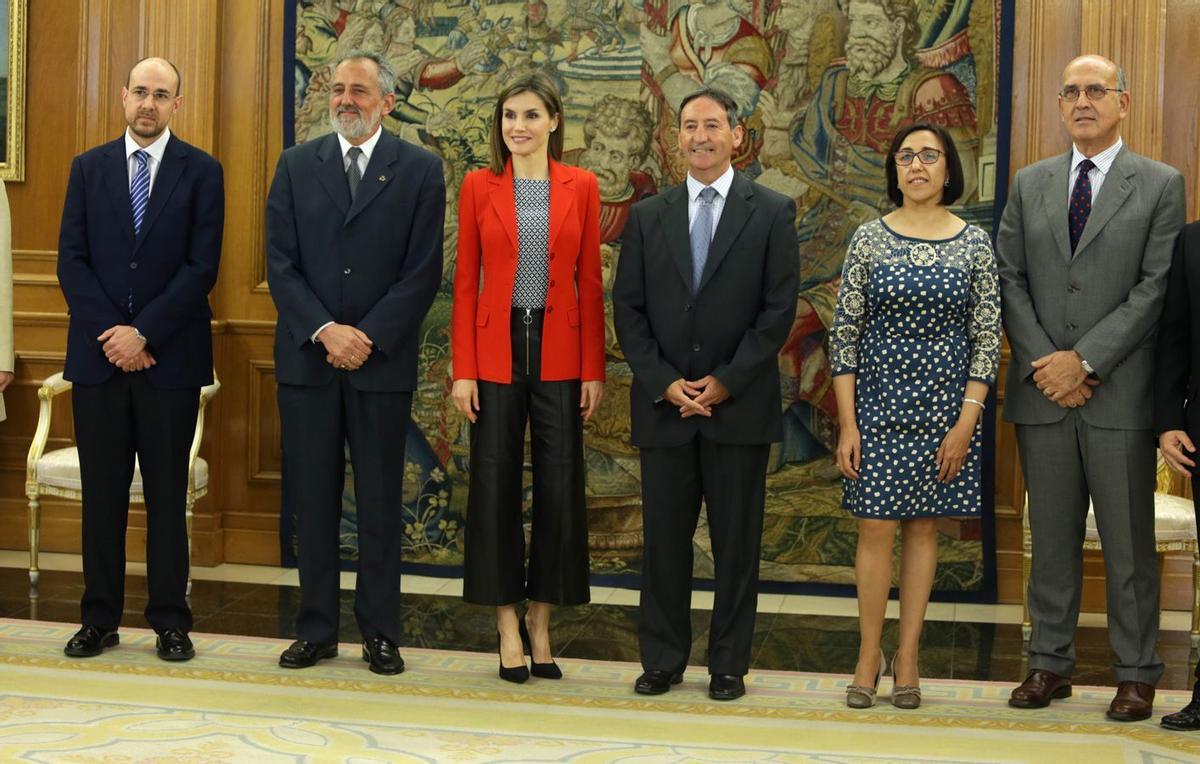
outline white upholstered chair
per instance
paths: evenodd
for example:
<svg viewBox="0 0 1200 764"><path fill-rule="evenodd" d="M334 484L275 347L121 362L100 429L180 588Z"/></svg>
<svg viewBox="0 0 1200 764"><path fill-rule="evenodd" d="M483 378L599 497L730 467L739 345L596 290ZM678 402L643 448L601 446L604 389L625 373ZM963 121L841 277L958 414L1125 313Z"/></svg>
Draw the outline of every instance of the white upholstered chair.
<svg viewBox="0 0 1200 764"><path fill-rule="evenodd" d="M1195 514L1191 500L1167 493L1171 479L1170 470L1159 457L1157 490L1155 497L1155 530L1156 550L1160 556L1170 552L1189 552L1192 557L1192 606L1190 644L1193 649L1200 647L1200 548L1198 544ZM1032 556L1028 506L1028 498L1026 494L1023 522L1022 603L1023 607L1022 638L1027 642L1031 635L1031 625L1027 601ZM1083 550L1102 550L1093 510L1089 506Z"/></svg>
<svg viewBox="0 0 1200 764"><path fill-rule="evenodd" d="M38 562L40 535L40 496L50 496L78 501L82 500L81 481L77 448L73 446L45 452L51 424L53 398L71 389L71 382L64 380L61 372L46 378L39 390L39 418L33 441L28 452L25 490L28 501L28 514L31 596L35 596L39 573ZM214 382L201 389L196 426L189 453L186 510L189 558L191 550L193 510L196 501L207 494L209 479L208 463L197 455L202 441L205 407L221 387L214 370ZM140 468L136 463L130 489L130 503L145 503ZM191 579L189 574L187 593L191 594Z"/></svg>

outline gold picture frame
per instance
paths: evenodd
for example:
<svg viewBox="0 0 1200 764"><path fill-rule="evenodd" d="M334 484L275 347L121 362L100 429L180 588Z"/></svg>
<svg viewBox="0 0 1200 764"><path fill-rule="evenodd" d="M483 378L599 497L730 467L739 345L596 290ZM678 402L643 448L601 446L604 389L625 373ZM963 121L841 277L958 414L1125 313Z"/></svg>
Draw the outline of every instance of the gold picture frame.
<svg viewBox="0 0 1200 764"><path fill-rule="evenodd" d="M0 72L0 105L4 110L0 117L0 132L4 137L0 159L0 179L7 182L24 181L24 155L25 151L24 130L25 82L27 0L0 0L0 12L7 11L5 28L0 36L0 40L6 40L7 48L0 57L0 62L7 62L6 72Z"/></svg>

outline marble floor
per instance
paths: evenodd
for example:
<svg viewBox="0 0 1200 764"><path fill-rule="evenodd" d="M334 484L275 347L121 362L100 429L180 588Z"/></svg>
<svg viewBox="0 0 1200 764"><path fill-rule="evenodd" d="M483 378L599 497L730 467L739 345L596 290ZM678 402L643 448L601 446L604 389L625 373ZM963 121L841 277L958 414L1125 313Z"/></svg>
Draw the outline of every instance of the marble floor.
<svg viewBox="0 0 1200 764"><path fill-rule="evenodd" d="M752 668L849 674L853 669L857 651L855 604L851 598L767 594L760 596ZM1020 607L1012 605L931 603L923 638L921 658L922 675L934 678L1018 681L1027 670L1020 634ZM299 603L298 575L291 569L228 564L210 568L193 568L194 631L277 638L293 638L293 618ZM461 601L461 580L408 576L403 580L403 646L494 652L495 646L494 615L490 609L466 604ZM555 610L552 632L557 656L636 661L637 591L593 586L590 605ZM83 584L78 555L42 553L37 598L30 598L26 553L0 551L0 617L77 623ZM1196 656L1189 651L1189 613L1164 610L1158 650L1167 666L1160 688L1188 689ZM1112 685L1110 652L1102 614L1083 614L1077 642L1078 668L1074 678L1078 684ZM146 589L143 564L129 563L123 626L145 627ZM694 593L692 665L704 665L711 592ZM354 642L358 638L353 615L354 573L342 573L341 641ZM896 643L896 602L890 603L884 643L889 655Z"/></svg>

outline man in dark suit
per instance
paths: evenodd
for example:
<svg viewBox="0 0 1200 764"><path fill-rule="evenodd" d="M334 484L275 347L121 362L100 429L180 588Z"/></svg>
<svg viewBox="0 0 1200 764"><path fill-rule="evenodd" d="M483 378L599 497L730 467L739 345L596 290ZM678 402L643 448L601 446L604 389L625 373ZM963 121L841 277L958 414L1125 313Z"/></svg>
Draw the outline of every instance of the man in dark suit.
<svg viewBox="0 0 1200 764"><path fill-rule="evenodd" d="M1196 401L1200 380L1200 221L1185 225L1176 240L1155 356L1154 427L1164 461L1177 473L1192 478L1193 497L1200 496L1200 482L1196 473L1196 443L1200 442L1200 406ZM1181 711L1163 716L1162 726L1177 730L1200 730L1200 681L1194 685L1192 700ZM1200 679L1200 665L1195 674Z"/></svg>
<svg viewBox="0 0 1200 764"><path fill-rule="evenodd" d="M390 66L375 53L353 52L337 63L330 96L330 119L337 132L284 151L267 200L268 283L279 314L274 342L283 457L284 510L296 515L301 595L295 642L281 655L280 666L301 669L338 653L340 522L344 472L343 443L349 442L357 504L358 562L355 614L363 641L363 657L375 673L400 674L404 665L397 648L400 635L400 594L401 508L405 437L416 382L420 323L431 304L441 277L445 196L442 164L433 154L393 137L380 123L393 106L395 76Z"/></svg>
<svg viewBox="0 0 1200 764"><path fill-rule="evenodd" d="M1083 570L1082 547L1090 499L1104 549L1108 629L1118 687L1106 715L1116 721L1135 721L1149 717L1162 664L1155 650L1159 617L1159 578L1154 529L1155 462L1152 427L1154 349L1174 240L1184 219L1185 187L1179 171L1131 152L1121 141L1120 126L1131 103L1123 71L1107 58L1091 55L1075 58L1064 70L1058 100L1061 118L1073 144L1071 151L1022 168L1015 176L998 231L997 248L1005 330L1012 350L1004 401L1004 419L1014 423L1027 491L1033 557L1027 599L1032 628L1028 677L1011 693L1010 706L1036 709L1070 696Z"/></svg>
<svg viewBox="0 0 1200 764"><path fill-rule="evenodd" d="M215 158L173 136L167 126L181 104L179 73L169 61L149 57L132 67L121 95L128 127L124 136L76 157L72 164L60 231L58 278L70 312L64 377L73 383L73 409L83 494L82 541L85 590L81 604L83 626L64 648L68 656L89 658L116 644L123 608L126 527L130 482L139 461L146 503L148 602L144 616L158 634L157 653L163 660L187 660L195 655L189 636L193 618L185 598L189 564L185 514L188 458L196 421L200 387L212 381L211 311L206 298L217 277L224 218L223 174Z"/></svg>
<svg viewBox="0 0 1200 764"><path fill-rule="evenodd" d="M687 182L633 205L625 230L613 293L617 337L634 374L631 396L632 441L640 448L644 541L639 636L643 673L634 687L641 694L661 694L680 681L691 649L690 597L693 561L692 542L702 499L706 506L716 574L716 587L708 650L711 698L730 701L744 694L743 676L748 672L755 614L769 444L782 436L780 392L776 358L795 314L798 263L794 202L734 172L729 159L744 137L735 101L722 91L706 88L686 97L679 109L679 144L689 168Z"/></svg>

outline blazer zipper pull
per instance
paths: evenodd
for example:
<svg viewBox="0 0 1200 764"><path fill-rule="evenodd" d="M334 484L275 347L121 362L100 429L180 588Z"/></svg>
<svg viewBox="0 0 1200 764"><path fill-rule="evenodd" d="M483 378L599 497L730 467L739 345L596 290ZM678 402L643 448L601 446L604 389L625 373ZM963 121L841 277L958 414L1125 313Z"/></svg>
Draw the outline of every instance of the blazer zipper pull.
<svg viewBox="0 0 1200 764"><path fill-rule="evenodd" d="M525 326L525 333L526 375L530 374L530 328L532 321L531 308L525 307L525 314L522 319Z"/></svg>

